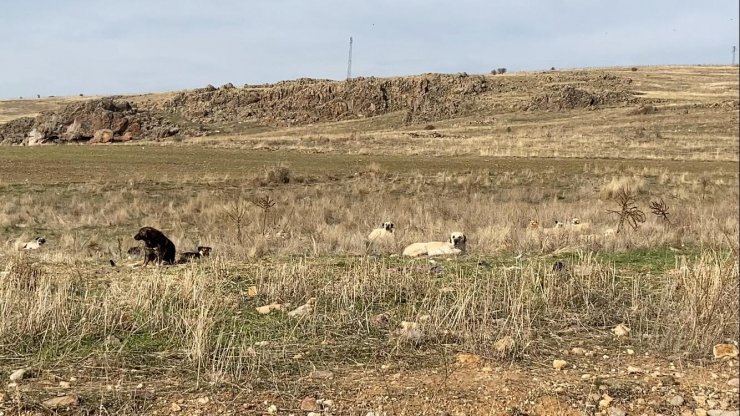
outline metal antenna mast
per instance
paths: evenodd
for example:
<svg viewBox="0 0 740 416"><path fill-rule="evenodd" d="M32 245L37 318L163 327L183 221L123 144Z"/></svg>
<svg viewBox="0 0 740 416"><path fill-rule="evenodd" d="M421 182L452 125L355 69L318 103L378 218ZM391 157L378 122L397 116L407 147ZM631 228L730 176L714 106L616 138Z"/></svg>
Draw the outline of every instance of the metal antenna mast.
<svg viewBox="0 0 740 416"><path fill-rule="evenodd" d="M732 49L732 65L735 65L735 60L736 46L733 46Z"/></svg>
<svg viewBox="0 0 740 416"><path fill-rule="evenodd" d="M353 41L351 36L349 42L349 54L347 72L347 80L351 79L352 75L351 75L352 55L352 45ZM733 61L734 63L734 59L733 57Z"/></svg>

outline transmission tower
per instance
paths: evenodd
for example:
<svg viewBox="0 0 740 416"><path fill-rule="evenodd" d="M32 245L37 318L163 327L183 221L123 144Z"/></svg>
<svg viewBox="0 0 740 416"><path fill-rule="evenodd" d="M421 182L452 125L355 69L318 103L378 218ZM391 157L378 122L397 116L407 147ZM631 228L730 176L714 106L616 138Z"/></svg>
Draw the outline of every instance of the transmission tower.
<svg viewBox="0 0 740 416"><path fill-rule="evenodd" d="M733 46L732 49L732 65L735 65L735 60L736 46Z"/></svg>
<svg viewBox="0 0 740 416"><path fill-rule="evenodd" d="M352 55L352 45L353 41L351 36L349 42L349 55L348 59L347 76L347 80L351 79L352 75L351 75Z"/></svg>

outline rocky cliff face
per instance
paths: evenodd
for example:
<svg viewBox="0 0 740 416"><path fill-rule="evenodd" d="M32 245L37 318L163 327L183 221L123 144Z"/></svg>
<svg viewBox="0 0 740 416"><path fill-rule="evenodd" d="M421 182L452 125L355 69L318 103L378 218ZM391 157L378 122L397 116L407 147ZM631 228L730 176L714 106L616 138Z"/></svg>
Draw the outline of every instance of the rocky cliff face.
<svg viewBox="0 0 740 416"><path fill-rule="evenodd" d="M405 111L406 122L428 121L452 117L461 112L470 99L487 90L488 84L485 77L475 76L426 75L426 76L391 79L361 78L346 81L334 81L302 79L274 84L266 87L224 88L219 89L211 88L181 93L159 106L158 110L176 115L196 123L203 124L241 120L256 120L264 124L274 126L288 126L375 116L397 111Z"/></svg>
<svg viewBox="0 0 740 416"><path fill-rule="evenodd" d="M628 87L632 79L606 74L576 72L567 74L533 74L521 77L482 76L427 74L419 76L392 78L358 78L346 81L302 79L267 85L236 87L229 83L219 88L213 86L179 93L167 99L140 101L138 105L123 97L111 97L69 104L59 110L44 112L34 118L20 118L0 126L0 143L32 145L50 143L83 142L87 143L124 141L144 139L155 140L175 135L200 136L225 124L249 121L266 126L289 126L372 117L402 111L405 123L420 123L452 118L462 115L481 103L482 94L520 97L513 101L499 100L487 104L492 111L556 111L612 105L630 104L638 101Z"/></svg>
<svg viewBox="0 0 740 416"><path fill-rule="evenodd" d="M179 129L174 125L148 111L139 110L128 101L121 98L105 98L67 105L60 110L44 112L34 118L24 117L0 126L0 143L35 145L47 143L86 142L94 143L99 142L126 141L142 138L166 137L178 133Z"/></svg>

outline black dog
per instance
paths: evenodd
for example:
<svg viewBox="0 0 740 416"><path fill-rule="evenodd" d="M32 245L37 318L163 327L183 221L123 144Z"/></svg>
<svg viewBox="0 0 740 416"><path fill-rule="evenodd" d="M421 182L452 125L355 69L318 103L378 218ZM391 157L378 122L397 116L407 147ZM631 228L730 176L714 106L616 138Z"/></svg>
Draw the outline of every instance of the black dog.
<svg viewBox="0 0 740 416"><path fill-rule="evenodd" d="M156 261L161 264L175 264L175 259L176 249L174 243L170 240L160 231L151 227L142 227L134 237L135 240L144 242L145 246L145 258L144 267L151 261Z"/></svg>
<svg viewBox="0 0 740 416"><path fill-rule="evenodd" d="M210 255L212 248L207 246L198 246L197 251L191 252L187 252L181 253L180 257L177 264L183 264L202 257L206 257Z"/></svg>

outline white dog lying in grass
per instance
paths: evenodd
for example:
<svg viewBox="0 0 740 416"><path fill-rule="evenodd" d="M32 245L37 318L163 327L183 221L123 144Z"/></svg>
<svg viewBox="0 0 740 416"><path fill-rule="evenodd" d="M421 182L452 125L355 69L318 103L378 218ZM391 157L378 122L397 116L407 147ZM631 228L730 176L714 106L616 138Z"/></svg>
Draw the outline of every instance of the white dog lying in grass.
<svg viewBox="0 0 740 416"><path fill-rule="evenodd" d="M388 240L394 237L394 233L395 227L392 222L384 222L380 228L376 228L371 231L366 240L371 243L378 241Z"/></svg>
<svg viewBox="0 0 740 416"><path fill-rule="evenodd" d="M25 250L36 250L40 248L46 241L44 237L38 237L33 240L24 244L22 248Z"/></svg>
<svg viewBox="0 0 740 416"><path fill-rule="evenodd" d="M416 257L421 256L458 255L464 253L466 250L466 236L461 232L453 232L447 242L436 242L414 243L408 246L404 249L402 254L405 256Z"/></svg>

